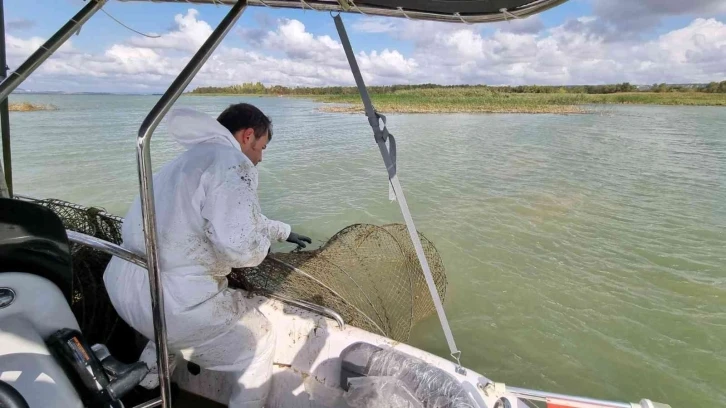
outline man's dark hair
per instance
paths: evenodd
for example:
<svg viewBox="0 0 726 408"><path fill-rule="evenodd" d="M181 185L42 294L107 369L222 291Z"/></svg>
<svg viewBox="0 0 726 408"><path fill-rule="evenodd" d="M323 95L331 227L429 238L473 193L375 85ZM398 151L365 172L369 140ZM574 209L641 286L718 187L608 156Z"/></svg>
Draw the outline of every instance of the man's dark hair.
<svg viewBox="0 0 726 408"><path fill-rule="evenodd" d="M272 121L262 111L253 105L245 103L231 104L228 108L227 108L218 116L217 121L230 131L233 134L241 129L253 128L256 139L262 137L267 130L270 141L273 135L272 128Z"/></svg>

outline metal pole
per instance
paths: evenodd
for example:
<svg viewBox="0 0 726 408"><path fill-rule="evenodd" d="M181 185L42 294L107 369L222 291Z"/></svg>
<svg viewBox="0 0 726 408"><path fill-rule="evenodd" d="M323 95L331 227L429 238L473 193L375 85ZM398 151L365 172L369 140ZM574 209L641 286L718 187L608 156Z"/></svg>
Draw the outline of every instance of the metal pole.
<svg viewBox="0 0 726 408"><path fill-rule="evenodd" d="M66 230L69 241L79 244L84 245L120 258L135 264L143 268L147 268L146 260L141 256L134 253L116 244L85 234L70 230Z"/></svg>
<svg viewBox="0 0 726 408"><path fill-rule="evenodd" d="M12 183L12 172L9 119L9 106L7 96L0 101L0 124L2 136L3 165L4 171L0 169L0 197L12 197L13 188ZM0 0L0 77L3 82L7 76L6 46L5 39L4 8L4 1Z"/></svg>
<svg viewBox="0 0 726 408"><path fill-rule="evenodd" d="M0 166L0 198L11 198L9 193L8 190L4 176L2 168Z"/></svg>
<svg viewBox="0 0 726 408"><path fill-rule="evenodd" d="M193 57L146 117L139 129L137 143L137 155L141 203L150 286L150 290L160 382L162 405L165 408L170 406L171 402L167 337L161 276L159 270L158 238L155 211L152 168L150 154L150 143L153 133L163 118L209 57L221 42L244 11L247 5L247 0L239 0L233 7Z"/></svg>
<svg viewBox="0 0 726 408"><path fill-rule="evenodd" d="M296 299L277 293L265 293L265 296L282 301L282 302L296 306L316 313L322 315L327 316L335 320L338 325L339 329L344 330L345 328L345 323L341 315L334 310L329 308L305 301Z"/></svg>
<svg viewBox="0 0 726 408"><path fill-rule="evenodd" d="M163 403L161 398L158 398L145 403L143 403L131 408L151 408L159 406Z"/></svg>
<svg viewBox="0 0 726 408"><path fill-rule="evenodd" d="M107 0L90 0L88 4L85 6L62 27L36 51L16 70L0 84L0 100L4 100L13 91L31 74L49 57L75 33L79 30L81 26L99 10L102 8Z"/></svg>

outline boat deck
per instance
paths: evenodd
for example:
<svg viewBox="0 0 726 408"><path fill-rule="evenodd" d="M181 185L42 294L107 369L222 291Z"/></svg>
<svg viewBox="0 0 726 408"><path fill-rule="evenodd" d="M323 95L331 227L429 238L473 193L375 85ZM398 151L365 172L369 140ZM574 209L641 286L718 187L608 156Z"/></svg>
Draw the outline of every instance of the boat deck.
<svg viewBox="0 0 726 408"><path fill-rule="evenodd" d="M172 383L172 400L174 408L223 408L227 406L183 390L179 388L176 384ZM135 390L131 391L128 395L123 398L123 402L126 407L134 407L159 397L158 389L150 391L138 386Z"/></svg>

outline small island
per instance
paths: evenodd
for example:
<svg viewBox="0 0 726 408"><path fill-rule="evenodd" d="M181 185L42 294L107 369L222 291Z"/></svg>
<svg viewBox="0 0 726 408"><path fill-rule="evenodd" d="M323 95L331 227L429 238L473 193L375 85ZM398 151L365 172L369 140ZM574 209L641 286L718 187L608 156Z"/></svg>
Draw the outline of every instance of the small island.
<svg viewBox="0 0 726 408"><path fill-rule="evenodd" d="M18 103L9 103L9 111L14 112L24 112L41 111L45 111L58 110L54 105L44 104L40 104L28 102L20 102Z"/></svg>
<svg viewBox="0 0 726 408"><path fill-rule="evenodd" d="M627 83L608 85L562 86L542 86L536 85L514 86L462 85L438 85L432 84L410 85L374 86L368 88L376 109L383 113L556 113L560 114L585 113L588 105L623 104L710 106L726 106L726 81L703 84L676 85L660 84L637 86ZM253 96L257 95L302 97L332 104L321 107L322 111L354 113L364 112L357 87L298 87L266 86L258 82L226 87L200 87L190 91L190 95L226 96L233 95Z"/></svg>

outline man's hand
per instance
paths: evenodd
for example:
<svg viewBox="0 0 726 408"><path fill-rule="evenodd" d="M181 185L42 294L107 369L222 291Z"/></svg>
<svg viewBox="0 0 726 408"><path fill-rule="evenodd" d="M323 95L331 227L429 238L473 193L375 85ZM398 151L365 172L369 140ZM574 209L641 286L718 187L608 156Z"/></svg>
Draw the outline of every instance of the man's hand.
<svg viewBox="0 0 726 408"><path fill-rule="evenodd" d="M305 242L310 243L312 242L311 238L291 232L286 241L292 243L296 244L299 246L297 247L305 248L306 246Z"/></svg>

